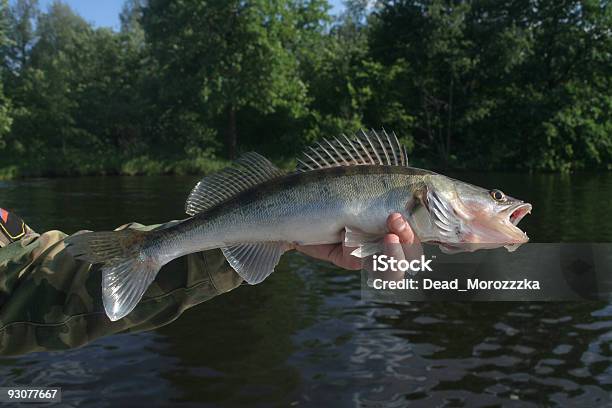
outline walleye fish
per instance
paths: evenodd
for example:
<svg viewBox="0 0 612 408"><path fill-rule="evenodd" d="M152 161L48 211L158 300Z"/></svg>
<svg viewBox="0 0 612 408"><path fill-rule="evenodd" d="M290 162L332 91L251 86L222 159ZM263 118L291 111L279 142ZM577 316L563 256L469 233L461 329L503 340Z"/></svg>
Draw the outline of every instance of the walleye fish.
<svg viewBox="0 0 612 408"><path fill-rule="evenodd" d="M391 212L400 212L409 223L421 242L439 245L442 250L449 253L505 246L509 251L528 241L528 236L515 225L531 210L531 205L506 195L498 189L487 190L426 170L409 167L406 152L394 133L363 131L351 138L346 136L323 141L305 152L294 172L286 174L261 155L253 152L245 154L230 167L205 177L194 187L186 203L186 213L191 217L171 227L147 232L132 230L86 233L66 238L67 248L75 258L101 264L103 301L108 317L114 321L126 316L136 306L162 266L176 258L190 253L220 248L231 266L249 284L259 284L272 273L282 254L294 244L309 245L341 242L341 233L345 230L345 245L358 248L351 254L363 258L379 251L386 229L386 219Z"/></svg>

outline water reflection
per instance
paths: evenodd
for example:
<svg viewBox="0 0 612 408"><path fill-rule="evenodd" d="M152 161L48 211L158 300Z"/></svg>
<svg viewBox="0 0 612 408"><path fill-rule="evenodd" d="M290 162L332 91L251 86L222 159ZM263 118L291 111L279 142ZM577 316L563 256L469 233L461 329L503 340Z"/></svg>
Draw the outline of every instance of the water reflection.
<svg viewBox="0 0 612 408"><path fill-rule="evenodd" d="M159 373L169 366L175 365L178 359L161 355L158 341L161 336L153 332L107 337L79 349L62 352L35 353L17 358L0 358L0 386L21 386L62 387L62 401L73 406L81 405L92 406L108 406L114 402L119 405L151 405L171 399L179 393L174 385L161 377Z"/></svg>
<svg viewBox="0 0 612 408"><path fill-rule="evenodd" d="M279 270L260 286L244 287L189 310L175 322L154 332L107 337L83 348L62 353L38 353L18 358L0 358L0 385L21 384L64 387L64 401L70 404L106 405L121 401L129 404L234 406L304 405L309 406L422 406L545 405L600 406L610 402L612 343L612 306L606 303L415 303L408 305L362 303L359 275L293 255L283 258ZM1 205L19 212L36 230L58 228L71 232L82 228L101 229L131 221L150 223L182 217L182 202L196 178L147 177L40 180L0 184ZM481 185L498 188L534 204L534 213L521 222L534 242L612 242L611 175L507 175L462 173L455 177Z"/></svg>

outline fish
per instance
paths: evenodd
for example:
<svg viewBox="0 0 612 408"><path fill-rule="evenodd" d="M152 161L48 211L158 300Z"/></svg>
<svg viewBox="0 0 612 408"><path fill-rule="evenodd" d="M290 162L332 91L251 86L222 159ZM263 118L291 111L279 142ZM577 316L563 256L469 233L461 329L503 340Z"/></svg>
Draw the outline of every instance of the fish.
<svg viewBox="0 0 612 408"><path fill-rule="evenodd" d="M249 284L259 284L270 275L284 253L295 246L340 243L355 249L351 254L362 259L381 250L382 239L387 232L386 220L389 214L397 212L405 218L421 242L438 246L443 252L452 253L504 247L511 252L530 239L517 225L532 208L531 204L504 194L501 190L482 188L427 170L409 166L407 152L393 131L361 131L350 137L345 135L323 140L304 151L294 171L284 172L259 153L247 152L227 168L206 176L193 188L186 202L185 211L189 217L170 227L149 231L126 230L82 233L65 239L66 249L77 259L101 265L103 302L107 316L113 321L119 320L133 310L162 267L174 259L192 253L220 248L231 267Z"/></svg>

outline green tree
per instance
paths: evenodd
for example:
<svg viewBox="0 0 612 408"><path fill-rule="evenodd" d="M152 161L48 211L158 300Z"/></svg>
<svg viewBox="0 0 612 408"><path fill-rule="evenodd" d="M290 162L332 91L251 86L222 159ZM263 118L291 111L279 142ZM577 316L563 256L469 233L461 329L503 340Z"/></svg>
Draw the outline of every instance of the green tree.
<svg viewBox="0 0 612 408"><path fill-rule="evenodd" d="M608 2L597 0L521 0L503 3L491 0L460 1L450 0L348 0L343 14L332 20L327 0L257 0L251 1L127 0L121 13L119 31L92 27L65 4L55 0L46 12L39 11L37 0L0 0L0 142L2 159L41 164L40 174L81 172L83 166L97 172L118 170L127 157L154 164L155 171L173 171L173 164L183 160L204 163L224 143L230 158L240 149L256 149L277 158L291 156L317 138L368 127L394 129L411 149L416 165L566 171L577 169L611 169L612 157L611 73L612 59L612 12Z"/></svg>
<svg viewBox="0 0 612 408"><path fill-rule="evenodd" d="M26 68L28 61L31 49L35 41L35 32L34 23L39 15L39 11L38 0L16 0L14 4L7 13L10 35L10 43L6 48L5 62L11 71L18 72Z"/></svg>
<svg viewBox="0 0 612 408"><path fill-rule="evenodd" d="M365 8L362 2L355 2L340 16L336 20L319 43L310 48L312 52L302 66L302 76L307 81L310 99L309 107L311 112L310 134L307 139L312 139L323 136L337 135L344 132L351 132L363 126L364 102L362 89L356 85L356 77L360 70L362 61L367 55L367 38L365 18Z"/></svg>
<svg viewBox="0 0 612 408"><path fill-rule="evenodd" d="M120 27L120 31L130 43L132 43L135 48L143 48L145 45L145 34L141 22L142 22L143 10L145 6L144 0L126 0L122 8L122 10L119 16L121 25Z"/></svg>
<svg viewBox="0 0 612 408"><path fill-rule="evenodd" d="M125 24L121 34L105 28L94 29L66 5L60 2L54 2L47 13L39 13L35 10L28 13L22 12L23 7L13 10L13 32L14 38L26 38L20 31L29 32L28 26L21 21L23 15L38 15L35 34L28 38L37 38L25 47L26 53L23 57L18 53L20 62L11 64L13 71L11 91L15 105L15 122L13 139L16 152L45 159L61 161L55 152L58 148L68 162L60 165L65 167L70 165L71 157L82 157L99 150L109 157L116 151L127 153L147 147L145 127L146 115L154 116L146 109L146 101L140 96L145 62L145 53L142 32L138 33L135 23Z"/></svg>
<svg viewBox="0 0 612 408"><path fill-rule="evenodd" d="M383 6L378 13L378 22L371 37L372 57L389 70L394 70L402 77L397 81L402 87L402 94L395 93L395 105L404 108L408 114L415 117L413 132L421 152L435 151L439 162L443 166L449 165L454 157L454 146L459 123L465 120L466 110L473 104L469 94L467 78L474 75L476 64L474 55L470 51L475 45L466 35L466 17L470 10L470 4L466 2L450 2L442 0L419 1L395 1L383 2Z"/></svg>
<svg viewBox="0 0 612 408"><path fill-rule="evenodd" d="M611 37L610 8L606 1L540 1L526 0L502 4L488 0L469 2L438 0L418 1L384 1L370 35L370 47L373 60L389 70L397 69L404 96L395 94L396 104L415 117L414 135L419 154L445 165L554 170L607 167L610 160L610 95Z"/></svg>
<svg viewBox="0 0 612 408"><path fill-rule="evenodd" d="M92 28L66 5L55 1L50 7L48 13L41 14L37 21L37 41L30 51L28 64L21 72L23 79L23 92L18 101L23 108L21 116L16 119L16 133L32 153L46 155L59 147L65 155L69 146L92 141L92 135L80 128L75 117L79 108L80 95L83 91L83 75L87 68L94 50L91 46Z"/></svg>
<svg viewBox="0 0 612 408"><path fill-rule="evenodd" d="M584 1L564 0L560 1L530 2L531 7L513 10L513 22L528 32L532 42L527 58L513 74L513 92L509 101L515 113L515 125L509 129L522 133L523 144L529 145L529 150L521 149L527 160L526 167L541 170L565 170L591 168L609 168L612 161L612 118L611 114L612 98L610 91L612 84L612 8L609 3L596 0Z"/></svg>
<svg viewBox="0 0 612 408"><path fill-rule="evenodd" d="M20 149L21 145L19 142L15 143L16 139L13 135L19 127L20 119L28 114L29 106L24 102L23 95L28 86L27 75L30 54L35 41L34 22L39 15L38 4L37 0L16 0L12 7L4 7L4 18L6 29L7 40L2 48L2 59L4 74L3 82L5 91L13 103L11 109L13 118L16 122L5 146Z"/></svg>
<svg viewBox="0 0 612 408"><path fill-rule="evenodd" d="M306 98L306 87L299 73L298 55L300 51L302 33L318 26L318 20L323 17L322 2L314 1L271 0L239 1L151 0L144 11L144 25L147 38L160 65L162 86L161 99L165 115L174 121L187 119L197 126L205 127L216 119L223 118L221 128L226 133L225 144L229 158L235 156L240 115L250 112L269 114L284 108L297 117L303 112ZM312 11L311 3L317 6Z"/></svg>
<svg viewBox="0 0 612 408"><path fill-rule="evenodd" d="M3 138L9 131L11 126L12 120L10 116L10 100L4 95L3 88L3 80L6 70L3 63L0 67L0 151L4 146L4 142ZM6 54L5 50L9 47L8 31L9 27L8 17L9 17L7 0L0 0L0 56L4 62L6 59Z"/></svg>

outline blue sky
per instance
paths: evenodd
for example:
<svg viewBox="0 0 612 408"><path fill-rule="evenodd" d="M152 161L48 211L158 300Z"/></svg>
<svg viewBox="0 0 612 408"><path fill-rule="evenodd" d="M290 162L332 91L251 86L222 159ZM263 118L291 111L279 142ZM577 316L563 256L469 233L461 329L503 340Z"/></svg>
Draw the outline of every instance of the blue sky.
<svg viewBox="0 0 612 408"><path fill-rule="evenodd" d="M124 0L63 0L67 4L87 21L98 27L105 26L119 29L119 20L118 16L121 10ZM333 7L331 13L337 13L342 7L342 0L329 0ZM54 0L40 0L41 9L46 10L48 5Z"/></svg>

